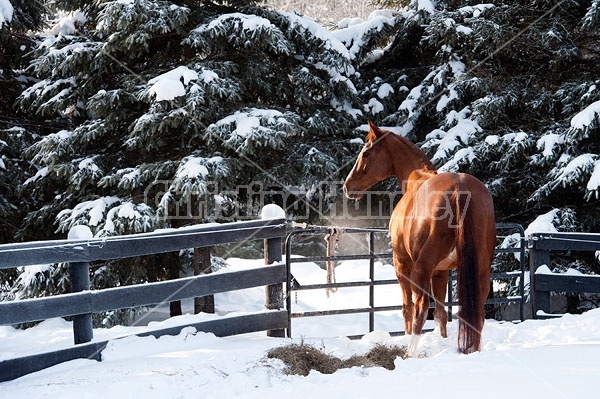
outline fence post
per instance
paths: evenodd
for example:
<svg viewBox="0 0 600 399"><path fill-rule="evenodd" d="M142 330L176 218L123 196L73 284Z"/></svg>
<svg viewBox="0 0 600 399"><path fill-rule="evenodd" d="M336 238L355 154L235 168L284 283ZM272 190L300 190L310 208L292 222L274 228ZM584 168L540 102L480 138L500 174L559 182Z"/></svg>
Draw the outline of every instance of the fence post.
<svg viewBox="0 0 600 399"><path fill-rule="evenodd" d="M533 234L528 243L529 249L530 277L530 293L532 305L532 317L537 319L537 311L540 310L550 314L550 292L546 291L537 291L536 286L535 275L538 268L543 265L551 266L550 258L550 254L548 250L536 248L536 243L541 238Z"/></svg>
<svg viewBox="0 0 600 399"><path fill-rule="evenodd" d="M282 237L264 239L264 256L265 264L269 265L275 262L282 262ZM283 284L274 284L266 287L266 300L265 307L270 310L276 310L284 308ZM267 335L271 337L285 337L285 329L277 329L275 330L268 330Z"/></svg>
<svg viewBox="0 0 600 399"><path fill-rule="evenodd" d="M78 292L90 290L89 266L89 262L74 262L69 264L72 292ZM92 313L87 313L73 316L73 323L74 343L78 344L90 342L93 338L92 319Z"/></svg>
<svg viewBox="0 0 600 399"><path fill-rule="evenodd" d="M369 305L370 309L369 316L369 332L373 332L375 328L375 315L374 311L375 303L374 294L375 288L374 284L375 276L374 270L375 266L375 250L374 233L372 230L369 234L369 277L370 281L369 290Z"/></svg>
<svg viewBox="0 0 600 399"><path fill-rule="evenodd" d="M90 290L89 262L73 262L69 264L69 269L71 280L71 289L72 293ZM73 325L74 343L78 344L90 342L93 338L92 313L87 313L73 316ZM94 236L88 226L82 225L72 226L68 233L68 240L88 240Z"/></svg>

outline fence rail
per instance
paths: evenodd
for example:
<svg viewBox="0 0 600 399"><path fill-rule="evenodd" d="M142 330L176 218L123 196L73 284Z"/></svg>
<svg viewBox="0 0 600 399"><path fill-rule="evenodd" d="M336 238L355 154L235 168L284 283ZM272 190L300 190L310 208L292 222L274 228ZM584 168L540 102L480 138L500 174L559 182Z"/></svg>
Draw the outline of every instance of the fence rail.
<svg viewBox="0 0 600 399"><path fill-rule="evenodd" d="M287 224L284 219L229 223L218 225L200 225L189 228L171 229L152 233L84 240L61 240L5 245L0 246L0 270L37 264L70 263L73 293L43 298L0 302L0 325L9 325L42 320L55 317L73 316L74 347L30 356L0 361L0 381L6 381L69 360L80 358L100 359L100 353L106 346L106 342L93 342L92 313L115 309L142 306L258 286L267 286L266 311L257 314L226 318L193 324L188 324L140 334L157 336L178 334L183 327L191 326L200 331L209 331L221 336L267 330L269 335L282 337L287 324L287 313L283 308L283 285L287 276L284 264L280 263L282 259L281 242L286 233ZM162 282L90 291L89 278L89 261L119 259L251 240L265 240L265 266L257 269L197 276Z"/></svg>
<svg viewBox="0 0 600 399"><path fill-rule="evenodd" d="M397 284L396 279L374 280L374 265L377 260L391 261L391 254L375 252L374 233L385 233L388 229L344 229L345 233L368 233L368 253L360 255L317 256L302 258L291 258L293 240L300 235L323 235L331 232L326 227L292 231L286 238L285 262L282 263L282 242L286 234L286 220L274 220L242 222L168 230L145 234L85 240L59 240L0 246L0 270L30 265L69 262L75 292L58 296L17 301L0 302L0 325L9 325L65 316L74 316L73 330L75 346L56 351L0 361L0 381L4 381L66 361L78 358L100 359L100 353L106 347L107 341L93 342L91 314L102 311L155 304L165 300L172 301L258 286L266 286L266 311L253 314L184 325L136 334L140 336L153 335L178 334L183 327L191 326L200 331L209 331L220 336L267 330L270 336L283 336L285 328L291 337L291 319L296 317L319 316L359 313L369 313L369 331L374 330L374 316L376 312L400 310L401 306L374 306L375 286ZM265 266L257 269L198 276L156 283L99 290L89 290L89 262L146 255L239 242L264 239ZM549 312L550 291L573 292L600 292L600 277L549 274L539 272L540 265L550 265L550 252L557 250L600 251L600 234L553 233L549 234L532 234L527 243L530 260L531 292L533 315L539 310ZM345 287L369 287L369 305L364 308L316 311L303 313L292 313L290 292L295 291ZM338 261L369 260L369 278L363 281L298 286L293 280L290 269L291 263ZM521 266L519 270L492 274L492 279L520 278L520 295L511 297L488 299L489 304L519 303L523 320L525 268L525 242L522 226L515 224L498 224L499 229L514 229L520 232L520 245L516 248L497 248L497 253L518 252ZM446 304L451 319L454 302L450 300ZM286 283L287 295L283 294L283 283Z"/></svg>

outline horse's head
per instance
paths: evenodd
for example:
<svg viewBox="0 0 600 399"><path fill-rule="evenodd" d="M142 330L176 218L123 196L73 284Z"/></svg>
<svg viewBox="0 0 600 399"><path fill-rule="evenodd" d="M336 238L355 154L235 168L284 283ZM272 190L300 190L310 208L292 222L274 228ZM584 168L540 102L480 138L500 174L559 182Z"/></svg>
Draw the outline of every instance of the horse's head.
<svg viewBox="0 0 600 399"><path fill-rule="evenodd" d="M369 121L370 132L367 136L365 145L361 151L355 164L344 184L344 191L347 197L351 199L360 199L365 191L375 184L393 175L393 169L391 159L384 143L386 136L391 133L380 129L376 125Z"/></svg>

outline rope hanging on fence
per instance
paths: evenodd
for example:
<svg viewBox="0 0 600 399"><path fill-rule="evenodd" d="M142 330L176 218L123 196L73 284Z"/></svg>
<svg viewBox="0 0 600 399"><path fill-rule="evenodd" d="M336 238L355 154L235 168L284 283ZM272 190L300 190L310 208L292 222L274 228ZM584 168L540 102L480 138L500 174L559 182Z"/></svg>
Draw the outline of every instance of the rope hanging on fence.
<svg viewBox="0 0 600 399"><path fill-rule="evenodd" d="M331 257L335 255L335 250L340 239L340 237L343 232L341 228L337 227L333 227L329 229L329 233L325 237L327 244L327 257ZM327 276L327 284L336 284L335 269L335 260L327 260L326 264ZM336 292L338 288L332 287L328 287L326 290L327 297L329 298L331 294Z"/></svg>

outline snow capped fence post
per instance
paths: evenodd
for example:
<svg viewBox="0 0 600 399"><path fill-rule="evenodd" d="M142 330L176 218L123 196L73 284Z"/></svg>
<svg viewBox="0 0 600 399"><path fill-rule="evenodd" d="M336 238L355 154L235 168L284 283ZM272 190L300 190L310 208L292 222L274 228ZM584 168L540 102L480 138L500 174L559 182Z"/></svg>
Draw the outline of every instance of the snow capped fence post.
<svg viewBox="0 0 600 399"><path fill-rule="evenodd" d="M89 262L72 262L68 265L71 278L71 290L73 293L90 290ZM73 316L73 325L74 343L78 344L90 342L93 338L92 321L92 313L86 313ZM91 239L93 236L88 226L81 225L72 227L68 234L68 239L72 240Z"/></svg>
<svg viewBox="0 0 600 399"><path fill-rule="evenodd" d="M282 262L282 237L264 239L264 255L265 265L270 265L276 262ZM265 307L270 310L276 310L283 309L284 305L283 284L274 284L266 287L266 296ZM272 219L285 219L285 211L277 205L270 204L263 207L261 214L261 219L265 220ZM267 330L267 335L271 337L285 337L285 329Z"/></svg>
<svg viewBox="0 0 600 399"><path fill-rule="evenodd" d="M543 292L536 290L536 272L538 268L544 265L550 267L550 255L549 250L537 249L535 243L541 238L536 234L532 234L529 243L530 282L530 287L532 307L532 317L537 319L537 311L540 310L550 314L550 292Z"/></svg>

